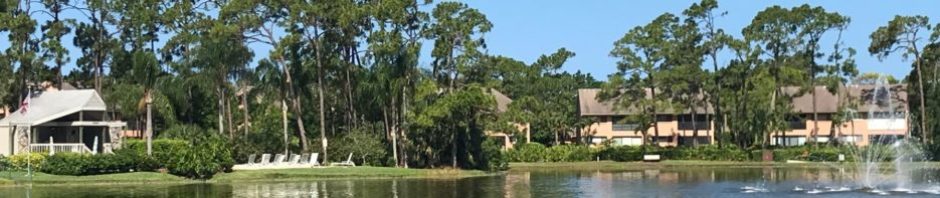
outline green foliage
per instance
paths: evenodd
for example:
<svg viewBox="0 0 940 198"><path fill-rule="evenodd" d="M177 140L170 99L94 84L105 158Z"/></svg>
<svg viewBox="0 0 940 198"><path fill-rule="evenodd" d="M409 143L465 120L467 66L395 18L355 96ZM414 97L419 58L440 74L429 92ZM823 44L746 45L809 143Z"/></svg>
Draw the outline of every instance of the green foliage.
<svg viewBox="0 0 940 198"><path fill-rule="evenodd" d="M54 155L48 157L42 167L39 171L46 173L58 175L81 175L85 173L89 162L90 157L83 154L67 152L68 153L58 153Z"/></svg>
<svg viewBox="0 0 940 198"><path fill-rule="evenodd" d="M229 172L234 163L231 152L231 148L226 141L219 137L209 137L204 139L195 140L188 146L176 151L174 155L168 160L168 164L165 164L171 174L197 179L208 179L217 173L225 171Z"/></svg>
<svg viewBox="0 0 940 198"><path fill-rule="evenodd" d="M481 169L492 171L499 171L506 170L509 168L508 164L510 160L507 153L503 152L501 145L501 141L493 139L488 139L483 142L482 150L485 156L486 166Z"/></svg>
<svg viewBox="0 0 940 198"><path fill-rule="evenodd" d="M329 161L345 161L349 154L353 154L353 161L358 165L381 166L385 166L389 159L389 155L387 151L388 146L382 141L384 137L381 136L381 126L377 123L372 125L362 126L353 129L339 137L332 139L329 150L335 154L330 156Z"/></svg>
<svg viewBox="0 0 940 198"><path fill-rule="evenodd" d="M160 165L165 167L168 164L172 163L172 159L177 155L177 151L180 151L191 147L187 141L171 139L157 139L152 142L152 156ZM129 140L124 143L124 149L133 150L141 154L146 155L146 142L141 140Z"/></svg>
<svg viewBox="0 0 940 198"><path fill-rule="evenodd" d="M137 152L138 151L127 149L118 149L112 154L96 154L96 155L72 153L68 152L60 153L47 157L39 171L51 174L60 175L89 175L115 173L119 173L141 171L155 171L159 166L158 162L152 158Z"/></svg>
<svg viewBox="0 0 940 198"><path fill-rule="evenodd" d="M625 162L630 161L636 161L641 160L644 152L642 147L627 146L613 146L609 147L605 147L601 149L598 153L598 157L603 160L609 160Z"/></svg>
<svg viewBox="0 0 940 198"><path fill-rule="evenodd" d="M167 168L171 174L198 179L208 179L218 172L229 171L235 163L233 158L230 144L221 137L213 135L201 136L191 137L189 141L170 139L158 139L153 141L153 159L159 166ZM146 143L142 141L130 141L125 144L126 149L135 151L140 155L146 155ZM207 133L204 131L195 133L202 134Z"/></svg>
<svg viewBox="0 0 940 198"><path fill-rule="evenodd" d="M45 153L37 153L22 153L13 155L9 157L9 163L11 167L15 170L26 170L29 166L33 170L40 170L45 160L49 155Z"/></svg>
<svg viewBox="0 0 940 198"><path fill-rule="evenodd" d="M564 162L587 161L594 160L596 150L583 145L562 145L550 147L546 147L538 143L528 143L519 145L510 150L508 150L506 154L511 162Z"/></svg>

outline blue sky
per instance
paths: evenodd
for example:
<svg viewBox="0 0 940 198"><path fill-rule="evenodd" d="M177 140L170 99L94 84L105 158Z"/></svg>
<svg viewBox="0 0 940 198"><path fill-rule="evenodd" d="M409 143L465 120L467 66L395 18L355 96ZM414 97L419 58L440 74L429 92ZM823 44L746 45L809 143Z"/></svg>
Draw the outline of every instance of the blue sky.
<svg viewBox="0 0 940 198"><path fill-rule="evenodd" d="M598 79L604 79L616 70L616 59L607 56L613 46L613 42L622 37L630 28L647 23L660 14L667 12L677 14L698 0L668 1L620 1L608 0L574 1L517 0L507 1L485 0L466 1L470 6L482 11L494 25L493 30L485 35L490 54L497 54L515 58L530 63L536 60L539 55L551 53L562 46L577 54L563 68L568 71L580 70L590 73ZM932 19L932 25L940 21L940 1L924 1L902 0L884 1L864 0L842 1L785 1L779 0L771 1L719 0L719 10L729 12L726 16L717 20L717 25L738 37L742 28L749 24L754 15L768 6L779 5L785 7L792 7L806 4L821 6L830 12L835 11L850 17L852 22L842 36L845 43L857 50L856 60L861 72L872 72L887 73L903 79L910 71L910 60L904 61L898 56L894 55L882 61L866 52L870 42L868 35L877 28L885 24L896 15L925 15ZM823 45L824 49L831 49L831 45ZM726 59L718 63L727 63Z"/></svg>
<svg viewBox="0 0 940 198"><path fill-rule="evenodd" d="M529 63L535 61L540 55L554 52L559 48L564 47L578 54L562 68L567 71L582 71L590 73L596 78L603 80L616 70L616 59L608 56L614 42L630 29L647 23L658 15L667 12L678 14L697 0L652 1L626 1L604 0L574 1L540 0L464 0L467 4L483 12L494 25L493 30L485 35L489 54L507 56ZM925 15L931 18L933 25L940 21L940 13L935 10L940 7L940 1L895 0L891 1L860 0L850 1L828 1L784 0L765 1L721 0L719 10L728 12L727 16L717 19L717 25L739 38L741 28L749 24L755 14L767 7L775 5L790 7L806 4L823 7L829 12L835 11L850 17L853 21L842 36L845 43L859 51L855 58L861 72L876 72L890 74L901 79L910 72L910 60L902 60L898 54L881 60L867 53L868 35L878 27L885 24L896 15ZM62 39L70 51L71 62L63 69L66 73L72 69L81 53L72 43L72 35ZM253 43L250 47L255 51L255 61L267 56L271 47ZM429 40L426 44L420 64L427 66L432 61L429 55L432 44ZM6 49L9 45L5 34L0 34L0 49ZM85 18L77 12L67 12L68 18ZM726 64L728 56L720 57L719 63ZM825 49L830 49L831 44L823 43ZM433 5L422 8L430 12ZM36 16L42 21L48 17ZM164 35L161 40L169 38Z"/></svg>

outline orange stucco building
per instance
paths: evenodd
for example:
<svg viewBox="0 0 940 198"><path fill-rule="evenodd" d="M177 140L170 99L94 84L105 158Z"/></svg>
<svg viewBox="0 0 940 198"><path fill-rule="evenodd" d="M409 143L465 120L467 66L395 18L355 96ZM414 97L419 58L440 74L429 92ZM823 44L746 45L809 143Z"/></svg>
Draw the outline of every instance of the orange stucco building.
<svg viewBox="0 0 940 198"><path fill-rule="evenodd" d="M813 101L811 92L795 87L784 87L781 92L791 98L792 110L791 118L787 120L789 130L773 134L771 144L800 145L813 141L826 142L836 138L839 142L866 145L877 142L890 142L897 138L902 138L908 133L907 102L907 93L904 85L894 85L879 87L871 85L846 86L847 93L842 98L827 91L825 87L815 87L816 97L815 101L817 120L813 119ZM624 117L630 115L630 111L616 110L612 101L598 101L599 89L579 89L579 116L595 118L595 122L585 127L582 131L591 143L598 144L607 141L615 145L640 145L645 141L652 141L662 146L689 145L696 141L700 144L714 143L713 110L710 106L697 107L694 120L690 110L675 111L671 110L658 110L657 115L658 133L651 127L647 132L649 139L643 139L643 133L636 131L637 125L623 121ZM832 119L839 109L841 103L854 104L856 111L841 112L852 119L834 127Z"/></svg>

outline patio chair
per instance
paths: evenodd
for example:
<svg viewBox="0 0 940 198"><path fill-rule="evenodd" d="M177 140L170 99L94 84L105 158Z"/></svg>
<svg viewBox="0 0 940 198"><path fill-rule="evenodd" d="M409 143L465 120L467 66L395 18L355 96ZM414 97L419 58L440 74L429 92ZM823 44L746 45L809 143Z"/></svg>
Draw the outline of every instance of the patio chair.
<svg viewBox="0 0 940 198"><path fill-rule="evenodd" d="M282 154L276 154L272 163L275 165L281 165L285 163L286 159L286 155Z"/></svg>
<svg viewBox="0 0 940 198"><path fill-rule="evenodd" d="M260 165L264 166L266 165L270 165L271 163L271 154L270 154L264 153L266 154L262 154L261 158Z"/></svg>
<svg viewBox="0 0 940 198"><path fill-rule="evenodd" d="M332 166L350 166L355 167L355 166L354 162L351 161L353 153L350 153L346 161L340 162L336 162L329 164Z"/></svg>
<svg viewBox="0 0 940 198"><path fill-rule="evenodd" d="M308 164L310 164L314 166L319 166L321 165L318 161L319 154L317 153L312 153L308 162Z"/></svg>
<svg viewBox="0 0 940 198"><path fill-rule="evenodd" d="M300 157L298 164L306 164L310 161L309 160L310 155L308 154L302 154Z"/></svg>
<svg viewBox="0 0 940 198"><path fill-rule="evenodd" d="M301 156L296 154L290 154L290 157L288 163L291 164L299 164L299 163Z"/></svg>
<svg viewBox="0 0 940 198"><path fill-rule="evenodd" d="M256 154L250 154L248 157L248 159L247 164L249 165L253 165L257 164L255 162L256 158Z"/></svg>

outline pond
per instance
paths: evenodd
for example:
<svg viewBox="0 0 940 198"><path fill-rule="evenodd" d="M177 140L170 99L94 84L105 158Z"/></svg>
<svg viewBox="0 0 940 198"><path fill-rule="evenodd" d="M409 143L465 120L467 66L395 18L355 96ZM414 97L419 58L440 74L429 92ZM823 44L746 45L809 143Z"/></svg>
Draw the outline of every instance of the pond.
<svg viewBox="0 0 940 198"><path fill-rule="evenodd" d="M809 196L830 197L881 197L869 189L861 189L857 178L852 170L835 168L729 167L677 167L632 171L598 170L562 170L510 171L504 175L461 179L346 179L294 182L251 182L227 184L161 184L121 185L4 187L0 189L0 197L152 197L156 198L171 197L805 197ZM884 193L897 196L936 197L940 187L928 178L937 178L939 171L934 169L922 169L912 172L910 182L915 190L908 192L892 192L890 186L885 187Z"/></svg>

